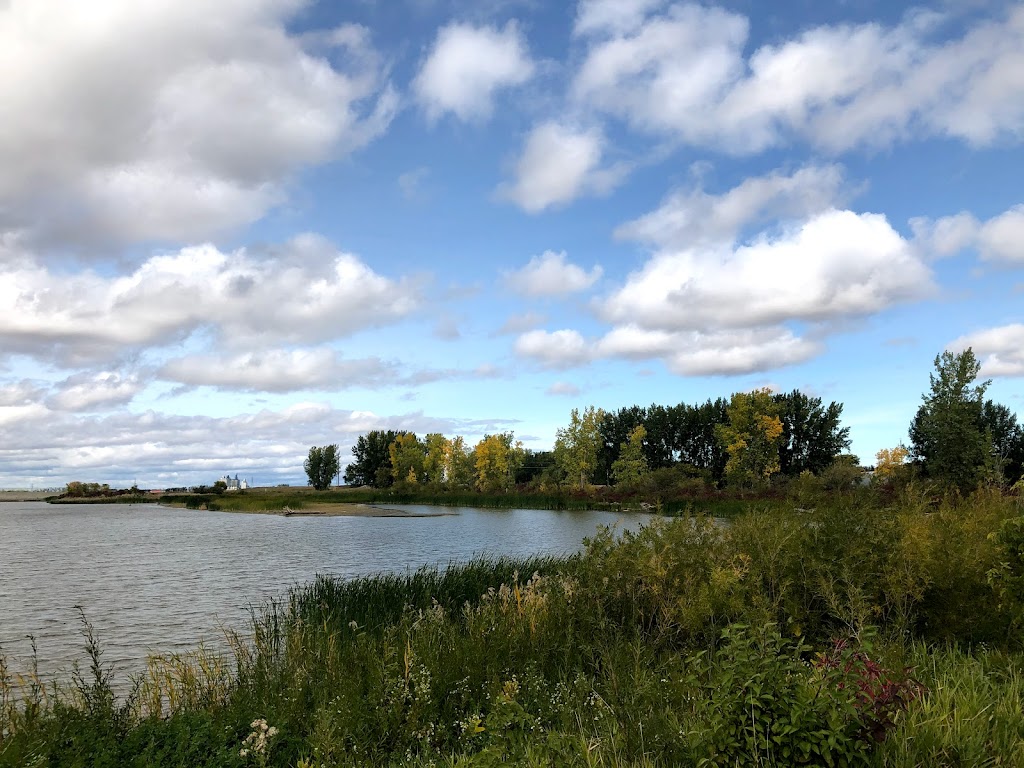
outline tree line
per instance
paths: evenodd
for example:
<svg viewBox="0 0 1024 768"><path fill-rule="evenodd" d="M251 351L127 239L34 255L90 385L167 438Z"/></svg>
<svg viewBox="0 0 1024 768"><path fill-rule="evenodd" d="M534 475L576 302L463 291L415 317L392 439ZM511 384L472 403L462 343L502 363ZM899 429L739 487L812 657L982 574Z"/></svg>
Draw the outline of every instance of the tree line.
<svg viewBox="0 0 1024 768"><path fill-rule="evenodd" d="M656 472L668 470L676 477L691 477L705 483L756 487L779 474L790 476L826 470L849 446L849 428L841 425L842 405L796 391L779 394L758 390L696 404L633 406L609 412L592 406L572 411L568 426L558 430L553 451L535 451L524 448L511 431L485 436L472 448L461 436L450 438L436 432L421 437L406 431L374 430L358 437L344 475L345 484L383 488L397 484L501 492L526 483L550 487L585 487L591 484L636 487ZM314 488L326 488L339 469L337 446L312 447L306 462L307 473Z"/></svg>

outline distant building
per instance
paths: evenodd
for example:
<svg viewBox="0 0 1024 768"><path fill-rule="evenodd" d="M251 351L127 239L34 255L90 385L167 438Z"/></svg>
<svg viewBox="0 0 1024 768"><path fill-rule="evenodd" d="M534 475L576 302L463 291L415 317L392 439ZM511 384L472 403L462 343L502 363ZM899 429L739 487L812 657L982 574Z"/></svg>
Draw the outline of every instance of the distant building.
<svg viewBox="0 0 1024 768"><path fill-rule="evenodd" d="M235 491L248 489L250 487L250 483L243 479L241 481L236 473L234 479L227 475L220 478L220 482L225 483L227 491Z"/></svg>

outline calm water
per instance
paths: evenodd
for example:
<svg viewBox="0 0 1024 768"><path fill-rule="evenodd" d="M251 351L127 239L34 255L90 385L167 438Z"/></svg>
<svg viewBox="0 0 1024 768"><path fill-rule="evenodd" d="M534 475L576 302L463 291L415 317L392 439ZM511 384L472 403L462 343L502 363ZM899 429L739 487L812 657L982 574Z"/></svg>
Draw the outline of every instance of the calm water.
<svg viewBox="0 0 1024 768"><path fill-rule="evenodd" d="M25 669L29 634L36 637L40 670L46 676L69 668L73 659L82 659L82 641L76 605L81 605L100 637L105 662L112 662L120 674L142 671L147 653L183 651L203 641L219 644L221 626L245 629L249 604L258 604L322 573L347 577L462 561L479 554L520 556L576 552L598 526L619 523L620 528L637 528L648 516L592 512L456 509L443 516L404 518L319 517L236 514L178 509L149 505L97 505L65 506L36 503L0 503L0 644L15 669ZM438 512L432 507L408 507L411 511Z"/></svg>

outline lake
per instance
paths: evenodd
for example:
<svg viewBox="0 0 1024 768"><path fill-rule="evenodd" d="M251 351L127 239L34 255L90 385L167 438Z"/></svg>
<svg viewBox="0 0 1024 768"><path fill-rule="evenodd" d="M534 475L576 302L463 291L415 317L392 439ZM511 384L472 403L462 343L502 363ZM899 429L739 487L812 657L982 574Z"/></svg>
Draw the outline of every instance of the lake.
<svg viewBox="0 0 1024 768"><path fill-rule="evenodd" d="M104 663L113 663L119 677L143 670L148 653L181 652L204 642L221 645L220 627L246 628L249 609L321 573L349 577L463 561L480 554L517 556L572 554L603 524L635 529L651 517L640 513L571 512L401 506L412 512L449 514L426 517L289 517L189 510L151 505L50 505L40 502L0 503L0 644L14 670L26 670L30 647L26 635L36 637L40 673L47 677L68 670L74 658L84 660L77 605L81 605L102 643Z"/></svg>

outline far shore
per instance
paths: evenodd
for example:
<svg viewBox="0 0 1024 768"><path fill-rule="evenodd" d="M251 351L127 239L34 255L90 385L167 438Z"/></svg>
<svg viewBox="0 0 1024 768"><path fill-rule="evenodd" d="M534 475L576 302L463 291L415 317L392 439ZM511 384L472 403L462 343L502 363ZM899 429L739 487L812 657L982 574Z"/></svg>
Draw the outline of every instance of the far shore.
<svg viewBox="0 0 1024 768"><path fill-rule="evenodd" d="M334 516L367 517L401 517L405 518L422 517L434 517L458 514L457 511L419 512L389 507L384 507L361 503L343 503L334 503L305 504L300 508L294 509L287 507L280 509L250 510L235 510L225 509L221 511L237 514L265 514L283 516Z"/></svg>

